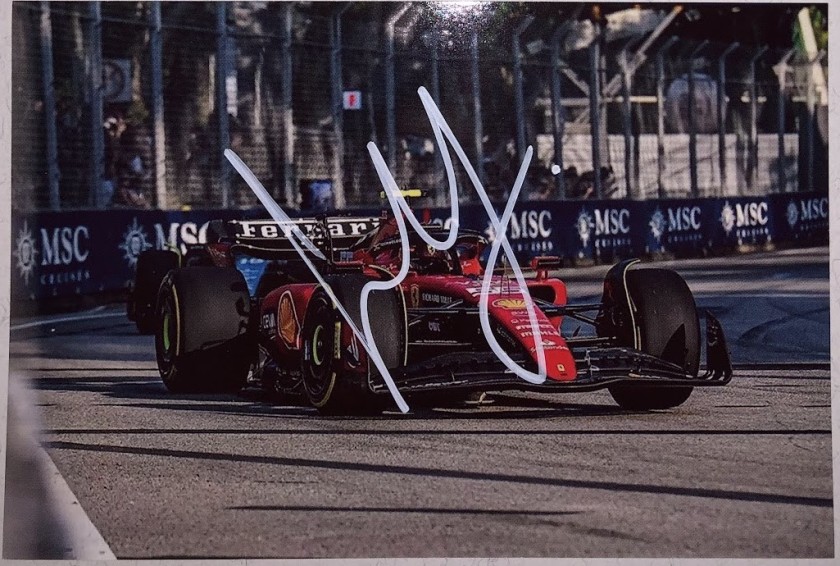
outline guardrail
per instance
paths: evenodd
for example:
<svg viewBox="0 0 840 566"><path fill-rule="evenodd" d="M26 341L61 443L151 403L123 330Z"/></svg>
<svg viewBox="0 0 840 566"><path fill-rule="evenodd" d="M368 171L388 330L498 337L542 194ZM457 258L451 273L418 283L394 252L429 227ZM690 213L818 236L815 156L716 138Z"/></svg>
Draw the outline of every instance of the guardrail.
<svg viewBox="0 0 840 566"><path fill-rule="evenodd" d="M507 234L521 261L537 255L556 255L568 260L612 261L619 258L668 253L685 256L733 251L744 245L780 244L798 246L827 244L829 227L828 196L824 193L791 193L766 196L645 201L617 200L589 201L534 201L518 203ZM268 217L263 209L239 210L156 211L134 210L51 212L12 215L12 256L11 295L12 303L118 291L125 288L133 278L138 255L144 250L204 242L209 220ZM492 239L485 211L478 205L461 206L460 226L480 230ZM418 209L418 218L446 223L448 208ZM379 214L371 209L363 213Z"/></svg>

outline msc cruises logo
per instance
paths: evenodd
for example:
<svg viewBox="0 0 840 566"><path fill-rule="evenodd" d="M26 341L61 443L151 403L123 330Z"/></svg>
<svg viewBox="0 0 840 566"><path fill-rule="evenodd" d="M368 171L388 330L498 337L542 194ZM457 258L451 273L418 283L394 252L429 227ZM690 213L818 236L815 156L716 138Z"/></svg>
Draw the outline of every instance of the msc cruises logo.
<svg viewBox="0 0 840 566"><path fill-rule="evenodd" d="M794 201L791 201L787 208L787 221L790 227L793 228L795 227L798 221L799 217L799 210Z"/></svg>
<svg viewBox="0 0 840 566"><path fill-rule="evenodd" d="M723 207L720 218L722 226L728 236L734 227L735 227L736 219L735 211L727 201L726 201Z"/></svg>
<svg viewBox="0 0 840 566"><path fill-rule="evenodd" d="M665 216L658 206L652 215L648 224L651 230L651 233L657 242L661 242L661 239L669 225Z"/></svg>
<svg viewBox="0 0 840 566"><path fill-rule="evenodd" d="M16 249L13 255L16 257L16 266L26 285L28 285L36 262L37 251L35 239L25 220L23 227L19 232L16 241Z"/></svg>
<svg viewBox="0 0 840 566"><path fill-rule="evenodd" d="M584 207L578 215L576 222L577 232L581 242L584 247L587 246L591 236L591 232L594 227L593 217L591 216Z"/></svg>
<svg viewBox="0 0 840 566"><path fill-rule="evenodd" d="M144 251L152 247L148 240L147 234L135 216L132 223L123 235L123 242L117 246L124 251L124 258L131 269L136 269L137 261L140 254Z"/></svg>

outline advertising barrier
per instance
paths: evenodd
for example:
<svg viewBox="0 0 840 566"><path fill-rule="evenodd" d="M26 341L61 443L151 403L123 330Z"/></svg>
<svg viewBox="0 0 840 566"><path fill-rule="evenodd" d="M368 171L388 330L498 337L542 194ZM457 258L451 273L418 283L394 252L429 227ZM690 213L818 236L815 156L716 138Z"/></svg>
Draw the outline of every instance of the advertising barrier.
<svg viewBox="0 0 840 566"><path fill-rule="evenodd" d="M794 193L758 197L744 197L642 201L620 200L588 201L533 201L518 203L508 227L508 239L521 264L538 255L553 255L569 260L614 261L618 259L664 252L685 256L733 250L739 246L773 243L802 246L828 243L828 197L823 193ZM123 290L133 278L137 258L142 251L177 246L184 251L187 244L204 243L210 219L267 218L264 209L242 210L143 211L139 210L84 211L19 214L12 215L12 301L31 300ZM491 241L495 238L483 206L473 204L460 206L460 227L480 231ZM450 221L448 208L418 209L418 218L448 226ZM497 214L502 215L502 206L497 205Z"/></svg>

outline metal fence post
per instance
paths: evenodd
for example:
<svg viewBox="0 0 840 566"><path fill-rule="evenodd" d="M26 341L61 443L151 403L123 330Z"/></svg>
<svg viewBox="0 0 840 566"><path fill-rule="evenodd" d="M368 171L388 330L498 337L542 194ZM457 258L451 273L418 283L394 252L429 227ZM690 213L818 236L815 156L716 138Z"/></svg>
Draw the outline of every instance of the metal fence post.
<svg viewBox="0 0 840 566"><path fill-rule="evenodd" d="M734 42L727 47L718 58L717 112L718 140L718 161L720 177L720 195L723 196L726 192L727 179L726 166L726 149L725 145L726 125L726 112L725 95L726 75L725 58L740 46L738 42Z"/></svg>
<svg viewBox="0 0 840 566"><path fill-rule="evenodd" d="M593 40L589 46L590 82L589 86L590 108L590 123L592 150L592 159L594 190L597 199L602 198L602 185L600 172L601 162L600 133L601 135L600 88L601 88L599 67L600 63L600 24L593 22Z"/></svg>
<svg viewBox="0 0 840 566"><path fill-rule="evenodd" d="M776 67L778 72L778 89L777 112L778 159L777 168L777 174L779 186L779 192L783 193L787 192L787 183L785 167L786 152L785 151L785 140L784 140L786 129L785 119L786 115L785 103L786 77L789 59L794 55L796 49L790 49L780 60Z"/></svg>
<svg viewBox="0 0 840 566"><path fill-rule="evenodd" d="M167 198L166 177L164 111L162 80L162 49L161 26L161 7L159 2L149 2L151 77L151 99L153 126L153 147L155 178L156 204L157 208L164 209L168 206Z"/></svg>
<svg viewBox="0 0 840 566"><path fill-rule="evenodd" d="M820 64L825 52L821 50L817 54L812 60L808 61L806 103L807 107L806 132L806 191L814 191L814 135L816 115L816 107L817 103L815 91L816 87L813 70L814 66Z"/></svg>
<svg viewBox="0 0 840 566"><path fill-rule="evenodd" d="M632 72L627 54L629 46L637 40L632 38L622 48L619 53L618 60L622 82L622 96L624 151L625 183L627 198L637 198L639 195L634 195L633 178L631 174L632 164L632 155L633 137L631 91Z"/></svg>
<svg viewBox="0 0 840 566"><path fill-rule="evenodd" d="M664 59L665 52L679 39L675 36L671 36L656 53L656 90L657 112L657 182L658 198L663 200L666 196L663 181L665 162L664 133Z"/></svg>
<svg viewBox="0 0 840 566"><path fill-rule="evenodd" d="M514 85L515 118L516 124L516 141L517 157L520 162L523 158L526 150L526 135L524 101L524 91L523 78L521 45L520 43L521 35L534 19L534 15L527 15L524 19L515 29L513 35L513 63Z"/></svg>
<svg viewBox="0 0 840 566"><path fill-rule="evenodd" d="M755 65L757 61L767 50L767 46L762 46L749 61L749 74L750 118L749 152L748 167L748 184L751 192L755 190L758 154L757 125L757 92L755 76Z"/></svg>
<svg viewBox="0 0 840 566"><path fill-rule="evenodd" d="M227 2L216 2L216 11L217 52L216 57L216 109L218 120L218 137L217 158L219 162L219 167L221 195L221 208L228 208L230 203L230 169L224 151L230 147L230 139L227 103L228 48L227 11Z"/></svg>
<svg viewBox="0 0 840 566"><path fill-rule="evenodd" d="M103 74L101 28L102 23L101 14L101 2L96 1L89 4L88 38L88 52L90 59L89 81L91 110L90 117L90 123L92 139L90 182L91 183L89 204L95 208L104 208L106 204L103 192L104 154L103 121Z"/></svg>
<svg viewBox="0 0 840 566"><path fill-rule="evenodd" d="M431 95L436 104L440 107L440 88L439 65L439 37L437 28L433 28L432 33L431 74ZM434 159L434 178L437 186L434 200L437 206L444 206L446 203L446 195L449 193L443 189L444 169L442 154L443 151L447 151L447 147L441 147L435 152Z"/></svg>
<svg viewBox="0 0 840 566"><path fill-rule="evenodd" d="M54 87L52 32L51 17L49 2L43 1L40 4L40 44L42 79L42 83L44 94L44 113L46 133L46 154L49 196L50 209L57 212L61 207L59 187L58 148L56 118L56 107Z"/></svg>
<svg viewBox="0 0 840 566"><path fill-rule="evenodd" d="M472 88L474 115L474 142L476 158L477 173L480 181L484 186L485 180L485 176L483 160L483 137L481 95L481 88L479 66L478 39L478 32L475 28L471 34L471 64Z"/></svg>
<svg viewBox="0 0 840 566"><path fill-rule="evenodd" d="M699 190L697 174L696 120L695 117L695 86L694 67L696 58L703 49L705 49L709 42L705 39L700 45L693 50L689 56L688 81L688 98L689 102L688 109L689 135L689 167L691 195L695 198L699 197Z"/></svg>
<svg viewBox="0 0 840 566"><path fill-rule="evenodd" d="M295 185L294 137L295 133L293 118L293 92L292 29L294 9L294 4L290 2L283 5L283 15L281 49L281 111L283 123L283 150L282 154L283 164L283 189L286 205L290 207L297 207L298 203Z"/></svg>
<svg viewBox="0 0 840 566"><path fill-rule="evenodd" d="M387 19L385 25L385 84L387 161L389 169L394 173L396 166L396 135L395 112L395 66L394 37L396 22L410 9L410 4L402 4Z"/></svg>
<svg viewBox="0 0 840 566"><path fill-rule="evenodd" d="M562 102L562 80L560 74L560 65L566 63L561 61L561 45L568 32L568 25L563 24L552 34L551 45L551 89L552 111L552 125L554 145L554 161L560 171L554 177L558 198L562 200L566 198L566 192L564 172L563 147L563 139L565 127L565 117Z"/></svg>
<svg viewBox="0 0 840 566"><path fill-rule="evenodd" d="M346 203L343 179L344 175L344 134L343 111L343 79L341 43L342 35L341 18L345 11L349 8L350 4L344 4L334 9L330 22L331 28L331 81L332 85L331 94L331 99L333 126L335 141L333 156L333 168L335 172L334 185L334 205L336 209L345 209Z"/></svg>

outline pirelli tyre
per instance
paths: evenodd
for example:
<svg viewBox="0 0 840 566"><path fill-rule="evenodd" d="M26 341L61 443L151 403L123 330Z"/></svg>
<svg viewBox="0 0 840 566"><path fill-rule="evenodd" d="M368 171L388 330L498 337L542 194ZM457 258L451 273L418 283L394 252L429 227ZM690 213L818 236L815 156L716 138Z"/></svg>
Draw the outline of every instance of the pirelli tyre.
<svg viewBox="0 0 840 566"><path fill-rule="evenodd" d="M319 287L310 299L302 329L302 340L303 352L301 364L303 382L308 400L324 415L367 415L379 413L389 402L391 396L374 394L368 387L366 377L343 372L341 345L335 342L341 338L338 332L343 321L342 315L324 289ZM368 309L370 313L373 337L387 368L394 369L404 364L405 358L406 314L402 294L396 291L375 291L369 295ZM330 277L328 281L333 291L360 331L363 330L359 300L363 286L372 279L360 274L343 274ZM372 363L369 371L378 373Z"/></svg>
<svg viewBox="0 0 840 566"><path fill-rule="evenodd" d="M167 250L147 250L140 254L137 261L135 280L127 301L127 315L129 319L134 321L138 330L142 334L153 334L156 328L155 321L155 309L159 288L163 279L170 270L178 268L179 264L179 257L175 252Z"/></svg>
<svg viewBox="0 0 840 566"><path fill-rule="evenodd" d="M701 344L699 322L694 298L686 283L678 273L667 269L629 269L626 274L627 289L634 308L633 315L641 350L682 367L690 375L697 376L699 368ZM682 404L688 399L693 387L673 387L641 386L634 384L617 384L609 388L612 397L623 408L631 410L648 410L672 408Z"/></svg>
<svg viewBox="0 0 840 566"><path fill-rule="evenodd" d="M157 304L157 327L155 338L157 363L163 383L171 393L185 393L236 392L244 386L252 362L256 354L256 343L250 323L251 305L246 283L241 273L233 268L205 267L187 267L171 271L161 284Z"/></svg>

